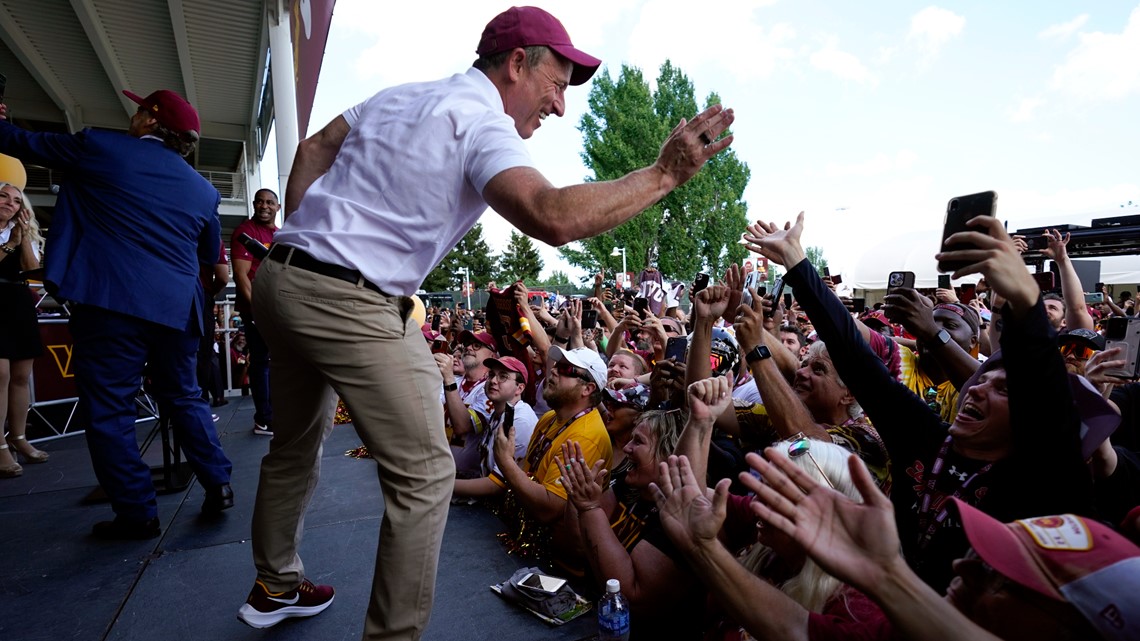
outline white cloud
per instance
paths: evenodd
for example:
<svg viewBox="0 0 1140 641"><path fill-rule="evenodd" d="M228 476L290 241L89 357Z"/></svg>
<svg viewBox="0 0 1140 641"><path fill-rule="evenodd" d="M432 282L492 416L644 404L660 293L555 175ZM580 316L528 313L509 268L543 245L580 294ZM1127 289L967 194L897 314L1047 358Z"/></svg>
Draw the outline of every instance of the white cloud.
<svg viewBox="0 0 1140 641"><path fill-rule="evenodd" d="M1088 20L1088 14L1081 14L1068 22L1056 24L1050 26L1038 33L1038 38L1046 40L1064 40L1078 31Z"/></svg>
<svg viewBox="0 0 1140 641"><path fill-rule="evenodd" d="M1140 6L1132 11L1128 21L1121 33L1080 33L1078 46L1067 54L1066 61L1055 69L1052 79L1051 88L1093 101L1115 100L1140 91Z"/></svg>
<svg viewBox="0 0 1140 641"><path fill-rule="evenodd" d="M880 46L873 61L877 64L884 64L891 61L899 49L895 47Z"/></svg>
<svg viewBox="0 0 1140 641"><path fill-rule="evenodd" d="M825 175L830 178L853 177L863 178L882 175L908 169L913 166L918 159L917 153L904 149L896 153L893 157L881 152L866 161L850 164L842 164L830 162L825 165Z"/></svg>
<svg viewBox="0 0 1140 641"><path fill-rule="evenodd" d="M878 80L855 55L839 50L833 42L822 49L812 53L809 59L810 64L820 70L828 72L842 79L873 86L878 85Z"/></svg>
<svg viewBox="0 0 1140 641"><path fill-rule="evenodd" d="M725 20L707 21L698 18L696 22L679 18L674 0L650 0L642 4L637 22L629 36L628 63L641 68L647 78L655 78L657 68L667 59L680 68L691 74L702 65L715 64L740 81L747 81L770 77L777 67L795 56L791 44L797 34L789 24L761 24L756 10L771 4L771 0L729 0L727 8L718 3L715 16L733 16Z"/></svg>
<svg viewBox="0 0 1140 641"><path fill-rule="evenodd" d="M942 47L961 33L965 24L965 18L956 14L951 11L934 6L929 6L916 13L912 18L907 40L916 43L927 59L932 59L937 56Z"/></svg>
<svg viewBox="0 0 1140 641"><path fill-rule="evenodd" d="M1030 122L1035 116L1036 110L1046 102L1042 99L1038 98L1026 98L1021 101L1016 108L1011 108L1008 113L1011 122L1017 123Z"/></svg>

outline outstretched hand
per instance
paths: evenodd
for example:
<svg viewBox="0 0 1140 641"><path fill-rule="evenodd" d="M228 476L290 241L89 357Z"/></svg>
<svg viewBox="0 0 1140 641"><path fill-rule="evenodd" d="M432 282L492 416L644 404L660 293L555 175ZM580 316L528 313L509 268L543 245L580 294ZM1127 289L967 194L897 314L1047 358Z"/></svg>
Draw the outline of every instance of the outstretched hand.
<svg viewBox="0 0 1140 641"><path fill-rule="evenodd" d="M803 230L804 212L800 211L794 224L788 221L781 229L774 223L759 221L747 226L740 242L749 250L759 253L770 260L787 268L794 266L804 259L806 255L800 243L800 239Z"/></svg>
<svg viewBox="0 0 1140 641"><path fill-rule="evenodd" d="M729 479L722 479L717 485L712 499L708 498L704 482L697 479L686 456L669 456L668 461L659 464L660 474L658 482L650 484L650 490L656 502L662 527L672 542L683 550L690 551L705 545L716 545L717 536L726 518Z"/></svg>
<svg viewBox="0 0 1140 641"><path fill-rule="evenodd" d="M877 487L865 465L855 455L849 456L848 463L854 485L865 501L860 505L837 491L821 485L789 459L769 447L765 452L767 460L754 453L747 454L746 461L765 481L761 481L746 472L740 475L740 481L756 494L756 501L751 504L752 511L769 527L774 528L793 539L828 573L868 593L888 576L893 566L906 563L899 554L899 542L892 503Z"/></svg>
<svg viewBox="0 0 1140 641"><path fill-rule="evenodd" d="M682 119L672 131L664 143L654 167L673 180L672 189L680 186L696 175L710 158L731 145L734 137L730 135L717 140L731 125L734 120L734 112L719 105L713 105L699 114L690 121Z"/></svg>

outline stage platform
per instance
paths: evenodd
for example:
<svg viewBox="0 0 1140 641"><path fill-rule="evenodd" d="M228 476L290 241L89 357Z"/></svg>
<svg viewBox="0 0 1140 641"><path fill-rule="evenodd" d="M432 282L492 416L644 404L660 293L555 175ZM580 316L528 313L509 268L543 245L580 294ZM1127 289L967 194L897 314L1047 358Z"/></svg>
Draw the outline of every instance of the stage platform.
<svg viewBox="0 0 1140 641"><path fill-rule="evenodd" d="M183 490L158 497L163 536L142 542L101 542L88 537L92 523L113 517L108 504L86 501L97 485L82 434L40 444L52 459L43 465L25 465L22 478L0 480L0 578L0 639L7 641L199 641L357 640L361 637L383 504L373 461L344 455L361 443L350 425L335 427L324 449L321 478L307 516L301 553L311 580L336 587L335 603L317 618L288 620L264 631L247 627L235 617L255 578L248 538L261 456L268 450L269 438L252 434L253 406L251 398L236 397L216 410L222 445L234 464L232 479L237 505L213 520L200 518L203 489L195 482ZM434 611L424 640L583 641L595 638L597 620L591 612L561 627L553 627L500 599L487 586L505 579L525 563L507 555L495 536L502 528L496 517L480 506L451 506L441 557ZM157 443L146 457L154 466L162 461ZM139 424L140 440L151 424Z"/></svg>

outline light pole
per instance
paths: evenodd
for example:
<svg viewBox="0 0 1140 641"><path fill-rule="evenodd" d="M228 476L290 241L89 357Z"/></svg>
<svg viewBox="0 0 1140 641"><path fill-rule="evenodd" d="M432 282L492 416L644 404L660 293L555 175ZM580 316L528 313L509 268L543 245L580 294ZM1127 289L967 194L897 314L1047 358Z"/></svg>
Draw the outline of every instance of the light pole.
<svg viewBox="0 0 1140 641"><path fill-rule="evenodd" d="M622 274L623 288L628 285L625 281L627 272L626 257L626 249L623 247L614 247L610 257L616 257L620 254L622 258Z"/></svg>
<svg viewBox="0 0 1140 641"><path fill-rule="evenodd" d="M457 274L462 274L464 277L466 296L466 308L469 314L471 311L471 293L470 272L468 267L463 267Z"/></svg>

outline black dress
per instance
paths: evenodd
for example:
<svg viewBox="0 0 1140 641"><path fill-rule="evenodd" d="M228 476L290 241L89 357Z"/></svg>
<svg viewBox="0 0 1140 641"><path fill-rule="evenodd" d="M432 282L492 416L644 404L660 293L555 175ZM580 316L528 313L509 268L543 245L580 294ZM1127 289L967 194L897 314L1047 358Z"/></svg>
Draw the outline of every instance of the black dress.
<svg viewBox="0 0 1140 641"><path fill-rule="evenodd" d="M0 359L15 360L33 359L42 353L42 346L35 305L35 297L25 283L19 281L21 269L20 258L20 250L10 254L0 252Z"/></svg>

